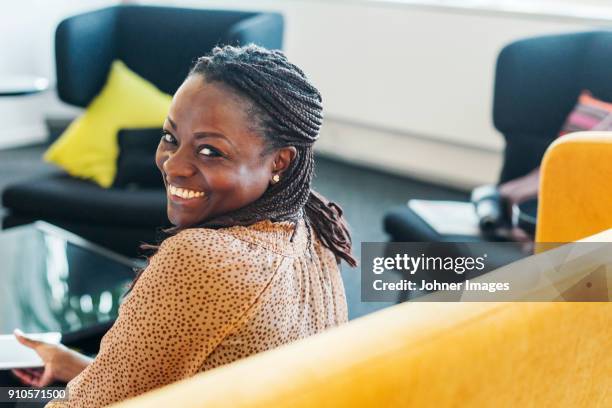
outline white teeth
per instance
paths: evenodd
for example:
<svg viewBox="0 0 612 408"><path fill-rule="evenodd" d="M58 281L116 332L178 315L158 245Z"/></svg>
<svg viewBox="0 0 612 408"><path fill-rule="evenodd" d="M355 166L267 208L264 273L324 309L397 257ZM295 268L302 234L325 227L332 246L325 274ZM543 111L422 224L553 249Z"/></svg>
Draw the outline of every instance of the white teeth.
<svg viewBox="0 0 612 408"><path fill-rule="evenodd" d="M195 191L176 187L172 185L168 185L168 190L171 195L174 195L180 197L184 199L189 199L203 197L205 193L201 192Z"/></svg>

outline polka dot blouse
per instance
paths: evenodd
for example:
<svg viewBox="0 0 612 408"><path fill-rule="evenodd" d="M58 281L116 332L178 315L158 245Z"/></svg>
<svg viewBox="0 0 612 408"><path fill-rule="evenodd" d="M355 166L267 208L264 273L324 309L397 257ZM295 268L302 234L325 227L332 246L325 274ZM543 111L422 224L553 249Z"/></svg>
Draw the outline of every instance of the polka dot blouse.
<svg viewBox="0 0 612 408"><path fill-rule="evenodd" d="M99 353L91 365L69 383L69 401L51 403L47 407L98 407L120 401L234 361L317 333L347 321L347 308L343 284L334 255L312 234L312 241L303 220L297 224L263 221L248 227L238 226L221 229L189 229L165 240L120 308L118 319L102 340Z"/></svg>

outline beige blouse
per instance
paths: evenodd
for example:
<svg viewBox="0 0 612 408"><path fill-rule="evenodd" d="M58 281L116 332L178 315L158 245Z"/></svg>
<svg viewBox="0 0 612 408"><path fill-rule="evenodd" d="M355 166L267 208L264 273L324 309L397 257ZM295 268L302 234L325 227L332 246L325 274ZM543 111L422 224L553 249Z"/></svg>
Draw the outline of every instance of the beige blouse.
<svg viewBox="0 0 612 408"><path fill-rule="evenodd" d="M102 340L99 353L93 363L69 383L69 401L49 403L48 407L100 407L141 394L152 389L192 376L197 373L306 337L347 321L347 307L343 285L335 257L314 235L309 246L308 232L302 220L296 230L293 223L263 221L248 227L239 226L221 229L189 229L165 240L120 308L118 319Z"/></svg>

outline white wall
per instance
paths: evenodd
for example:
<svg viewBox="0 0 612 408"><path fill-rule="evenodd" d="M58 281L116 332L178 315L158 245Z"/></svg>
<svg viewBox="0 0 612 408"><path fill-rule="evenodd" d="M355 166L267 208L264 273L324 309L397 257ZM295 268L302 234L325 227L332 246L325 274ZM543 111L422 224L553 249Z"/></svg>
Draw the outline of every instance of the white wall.
<svg viewBox="0 0 612 408"><path fill-rule="evenodd" d="M0 148L10 147L27 143L43 141L46 136L44 121L45 115L74 115L79 111L66 106L58 101L53 90L55 73L53 46L53 39L55 28L60 21L67 16L84 11L118 3L116 0L90 0L79 2L67 0L19 0L19 1L2 1L0 17L0 81L9 80L12 75L30 75L41 76L51 79L51 89L45 93L32 96L10 97L0 97L0 118L2 122L0 129Z"/></svg>
<svg viewBox="0 0 612 408"><path fill-rule="evenodd" d="M522 12L515 1L505 5L514 7L510 13L475 8L435 7L410 0L403 4L391 1L284 1L270 0L256 2L259 9L281 10L286 16L286 53L309 74L324 96L327 119L317 148L325 154L407 175L464 188L496 180L501 162L502 138L493 127L491 116L495 61L498 53L504 45L516 39L535 35L585 30L609 26L612 21L601 20L601 13L584 18L569 18L557 15L554 0L536 0L553 5L548 9L538 9L538 13ZM254 1L206 1L166 0L140 3L170 4L189 7L253 8ZM603 5L602 0L591 0L597 6ZM607 8L612 14L612 4Z"/></svg>
<svg viewBox="0 0 612 408"><path fill-rule="evenodd" d="M319 144L320 151L334 156L383 168L396 172L463 187L495 180L503 142L491 123L492 89L496 56L504 45L518 38L541 34L590 29L611 23L593 19L575 19L545 15L534 15L399 4L391 2L346 1L208 0L167 0L163 1L142 1L138 3L173 5L191 7L265 9L282 11L286 18L285 48L288 56L309 74L324 96L327 118ZM24 61L32 57L21 52L20 57ZM40 65L44 65L45 58L41 58Z"/></svg>

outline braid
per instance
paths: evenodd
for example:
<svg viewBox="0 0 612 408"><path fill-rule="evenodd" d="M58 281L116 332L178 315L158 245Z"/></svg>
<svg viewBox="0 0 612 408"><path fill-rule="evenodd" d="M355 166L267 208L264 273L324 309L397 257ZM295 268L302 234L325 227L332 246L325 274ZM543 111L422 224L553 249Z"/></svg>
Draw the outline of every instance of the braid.
<svg viewBox="0 0 612 408"><path fill-rule="evenodd" d="M202 75L207 82L222 82L253 103L250 113L271 150L279 147L292 146L296 147L297 155L283 175L281 181L273 185L256 201L240 209L205 222L202 226L219 227L233 225L248 225L266 219L275 221L296 220L303 216L324 244L335 254L338 260L343 259L353 267L357 264L351 253L351 238L340 207L312 190L310 186L314 175L314 157L312 146L318 137L323 118L322 98L318 91L308 80L302 70L290 62L280 50L269 50L253 45L241 47L215 47L210 55L199 58L188 75Z"/></svg>

